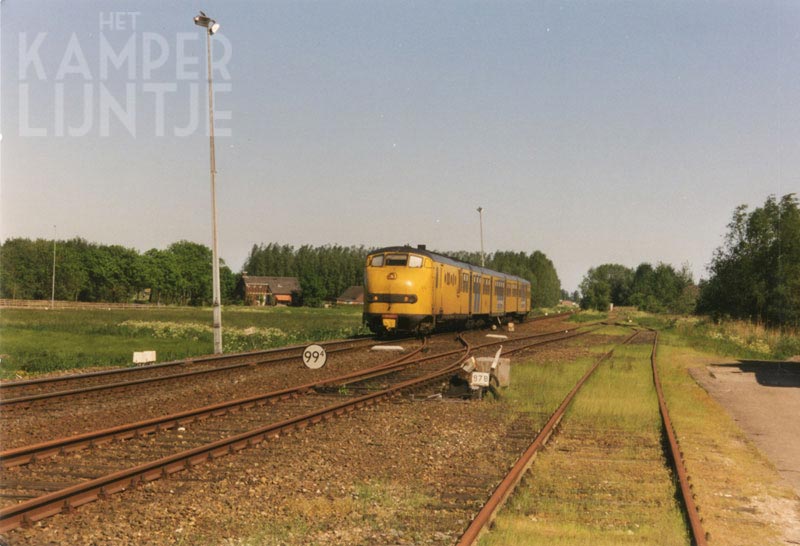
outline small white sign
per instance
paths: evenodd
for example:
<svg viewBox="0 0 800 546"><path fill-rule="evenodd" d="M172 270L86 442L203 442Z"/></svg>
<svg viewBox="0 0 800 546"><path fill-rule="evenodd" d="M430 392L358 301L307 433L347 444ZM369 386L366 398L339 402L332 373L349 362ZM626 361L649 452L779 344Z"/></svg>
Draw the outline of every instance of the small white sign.
<svg viewBox="0 0 800 546"><path fill-rule="evenodd" d="M472 372L470 384L471 386L475 386L488 387L490 384L490 373L486 372Z"/></svg>
<svg viewBox="0 0 800 546"><path fill-rule="evenodd" d="M323 347L315 344L307 347L303 352L302 358L305 365L311 369L318 369L324 366L326 362L327 355Z"/></svg>
<svg viewBox="0 0 800 546"><path fill-rule="evenodd" d="M139 352L133 352L133 364L146 364L156 362L156 351L143 351Z"/></svg>

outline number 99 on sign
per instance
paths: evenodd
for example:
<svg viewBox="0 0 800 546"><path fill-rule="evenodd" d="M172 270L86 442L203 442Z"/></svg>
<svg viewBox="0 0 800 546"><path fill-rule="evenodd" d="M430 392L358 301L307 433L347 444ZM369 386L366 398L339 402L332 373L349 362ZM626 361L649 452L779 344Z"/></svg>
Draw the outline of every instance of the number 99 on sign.
<svg viewBox="0 0 800 546"><path fill-rule="evenodd" d="M302 357L305 365L306 366L311 369L318 369L325 365L327 355L323 347L317 344L308 346L304 349Z"/></svg>

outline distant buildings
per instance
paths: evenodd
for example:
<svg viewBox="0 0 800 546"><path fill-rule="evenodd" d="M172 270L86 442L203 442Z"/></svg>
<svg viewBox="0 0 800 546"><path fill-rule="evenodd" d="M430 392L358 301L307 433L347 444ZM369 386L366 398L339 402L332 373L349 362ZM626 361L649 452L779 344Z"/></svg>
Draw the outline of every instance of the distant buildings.
<svg viewBox="0 0 800 546"><path fill-rule="evenodd" d="M302 292L299 281L296 277L277 277L255 276L243 275L242 279L245 305L251 305L258 306L283 304L284 305L299 305Z"/></svg>
<svg viewBox="0 0 800 546"><path fill-rule="evenodd" d="M336 300L336 305L358 305L364 303L364 286L351 286L342 293Z"/></svg>

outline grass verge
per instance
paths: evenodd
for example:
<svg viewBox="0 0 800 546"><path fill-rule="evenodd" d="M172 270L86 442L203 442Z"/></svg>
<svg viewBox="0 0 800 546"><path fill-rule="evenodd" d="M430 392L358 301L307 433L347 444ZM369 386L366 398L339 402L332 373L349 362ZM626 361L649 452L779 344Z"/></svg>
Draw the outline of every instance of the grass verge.
<svg viewBox="0 0 800 546"><path fill-rule="evenodd" d="M689 346L676 332L662 335L659 345L659 370L667 402L698 506L710 544L722 544L734 546L777 544L786 544L783 538L788 522L793 520L797 527L797 497L787 486L783 485L775 468L747 437L724 409L689 375L688 370L724 360L720 356L699 351Z"/></svg>
<svg viewBox="0 0 800 546"><path fill-rule="evenodd" d="M4 309L0 314L0 377L23 377L30 374L85 367L131 364L133 351L156 350L159 362L213 353L213 336L211 328L211 309L198 308L167 308L140 310L66 310ZM310 341L340 338L367 332L361 327L361 309L348 307L322 309L278 308L226 308L223 312L223 343L225 352L237 352L262 349Z"/></svg>
<svg viewBox="0 0 800 546"><path fill-rule="evenodd" d="M716 323L706 317L653 315L626 308L621 314L621 318L669 333L676 334L673 343L677 340L700 351L744 359L769 360L783 360L800 355L800 331L793 329L782 329L768 328L763 325L744 321L726 320Z"/></svg>

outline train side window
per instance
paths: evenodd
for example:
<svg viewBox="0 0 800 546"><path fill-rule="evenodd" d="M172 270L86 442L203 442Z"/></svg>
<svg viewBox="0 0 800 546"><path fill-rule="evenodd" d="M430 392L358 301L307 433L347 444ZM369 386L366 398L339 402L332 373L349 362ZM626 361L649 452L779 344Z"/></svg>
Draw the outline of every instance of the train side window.
<svg viewBox="0 0 800 546"><path fill-rule="evenodd" d="M370 262L370 266L375 267L382 267L384 264L384 255L380 254L381 255L376 255L372 257Z"/></svg>
<svg viewBox="0 0 800 546"><path fill-rule="evenodd" d="M462 273L462 282L461 289L464 293L469 291L469 274L467 273Z"/></svg>
<svg viewBox="0 0 800 546"><path fill-rule="evenodd" d="M419 256L411 255L408 258L408 267L413 268L421 268L423 265L423 258Z"/></svg>

